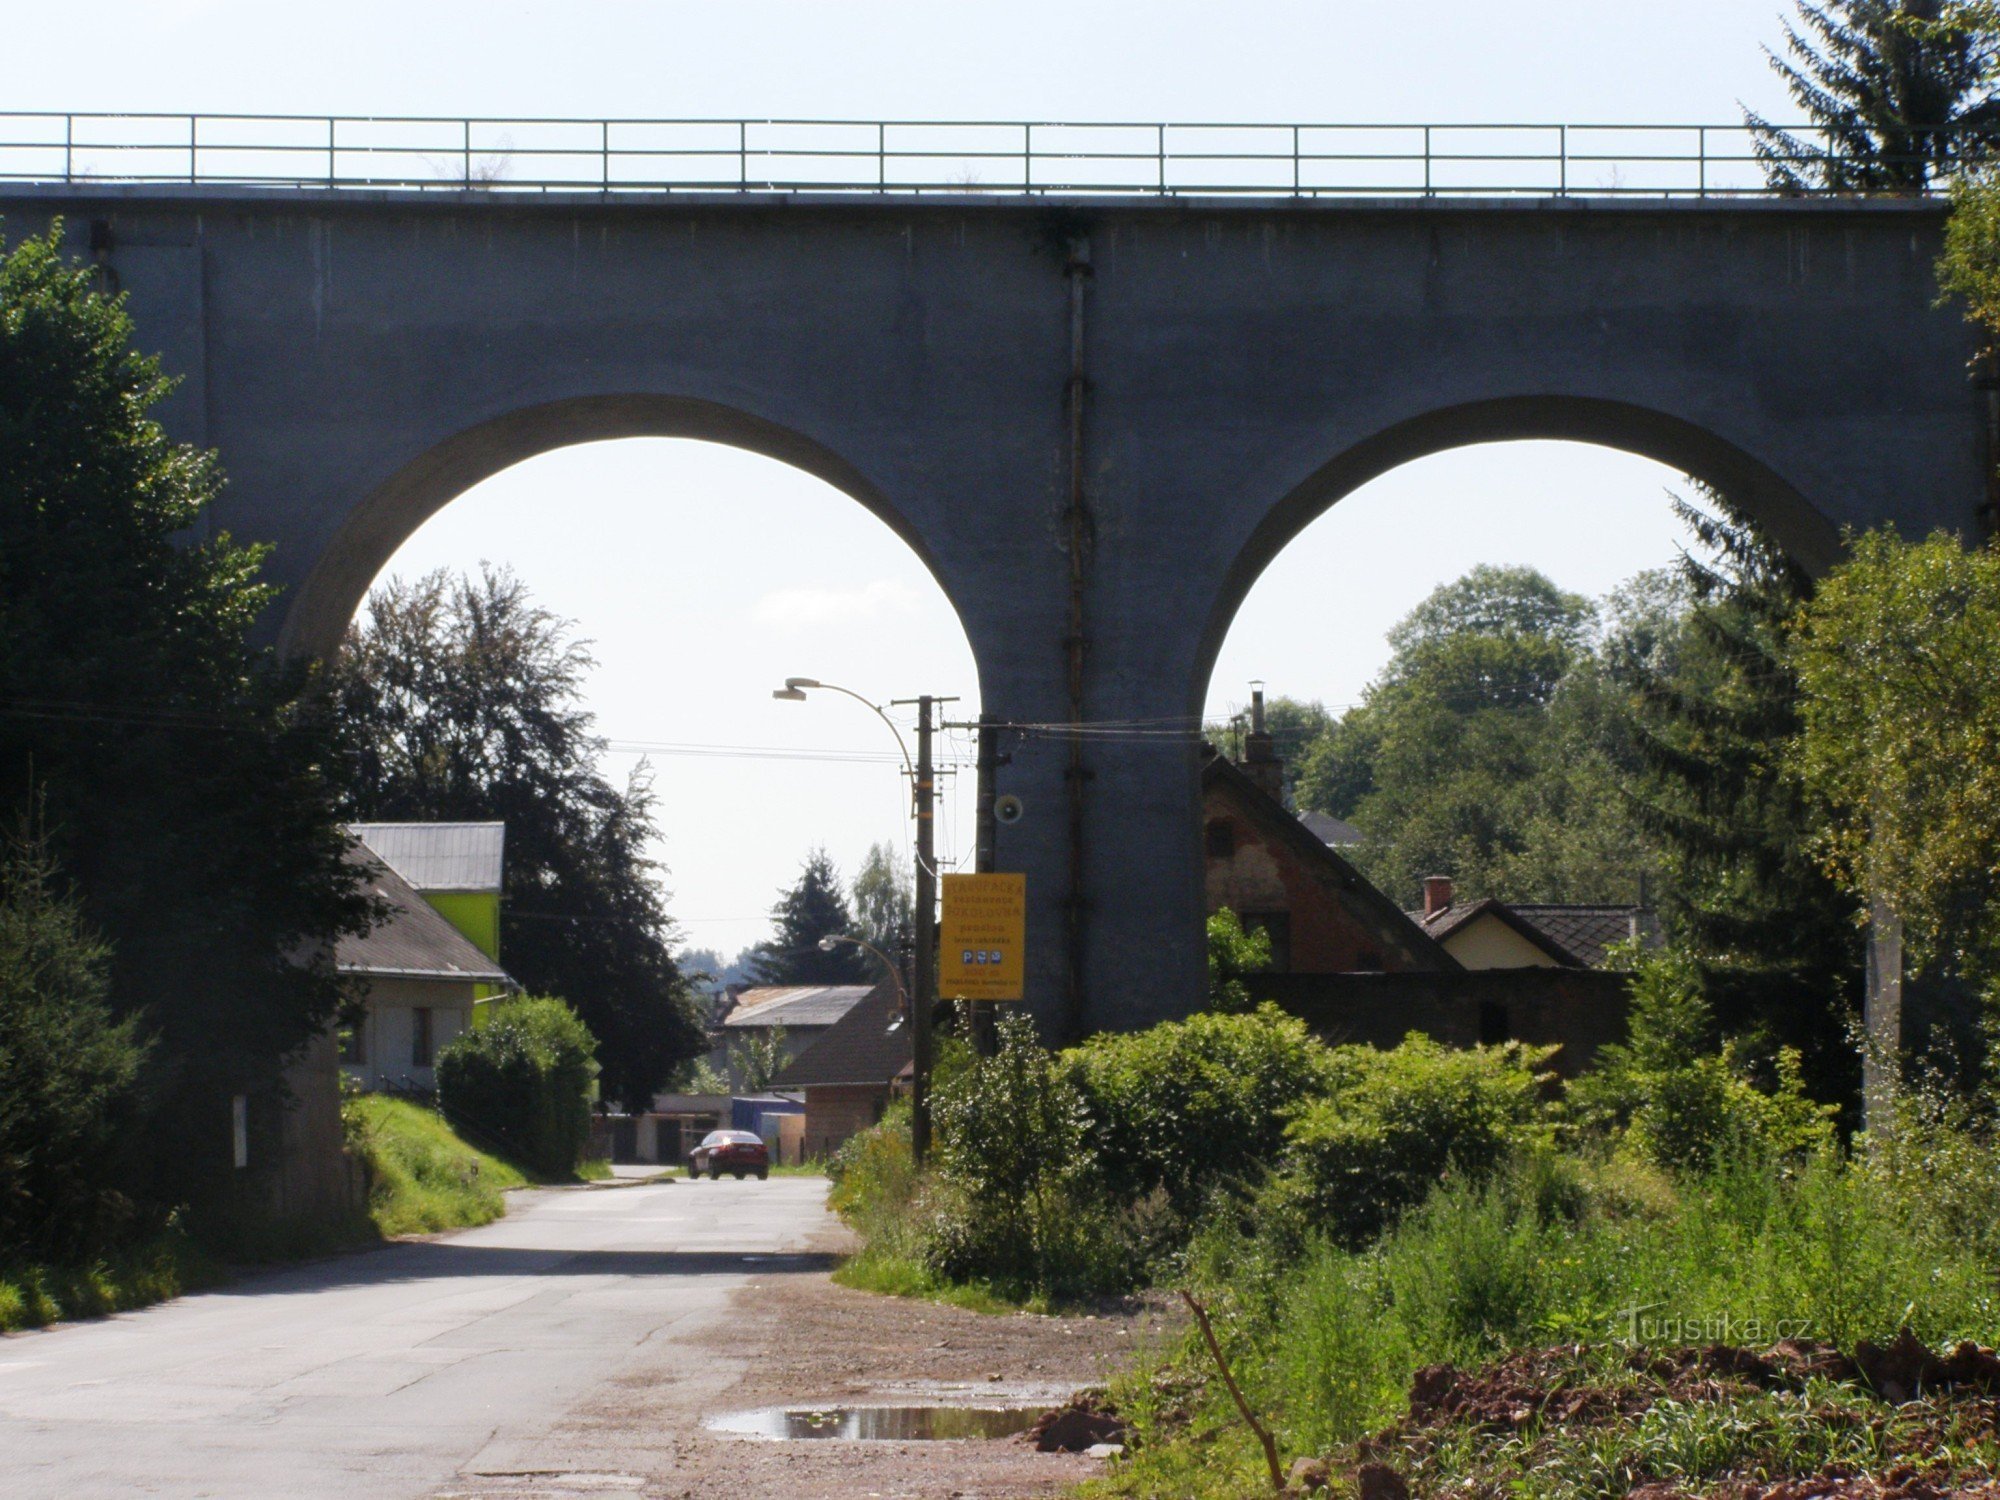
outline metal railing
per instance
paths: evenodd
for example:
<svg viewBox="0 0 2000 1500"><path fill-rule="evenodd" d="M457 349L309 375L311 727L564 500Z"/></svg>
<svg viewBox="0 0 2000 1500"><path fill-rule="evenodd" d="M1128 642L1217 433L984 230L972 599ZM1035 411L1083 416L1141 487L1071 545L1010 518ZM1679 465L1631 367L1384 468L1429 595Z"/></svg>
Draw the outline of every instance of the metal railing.
<svg viewBox="0 0 2000 1500"><path fill-rule="evenodd" d="M1749 126L1729 125L1098 123L790 120L478 119L0 112L0 182L168 184L293 188L627 194L673 192L1335 197L1568 196L1672 197L1759 196L1771 193ZM1795 128L1804 150L1792 163L1807 177L1830 150L1815 127Z"/></svg>

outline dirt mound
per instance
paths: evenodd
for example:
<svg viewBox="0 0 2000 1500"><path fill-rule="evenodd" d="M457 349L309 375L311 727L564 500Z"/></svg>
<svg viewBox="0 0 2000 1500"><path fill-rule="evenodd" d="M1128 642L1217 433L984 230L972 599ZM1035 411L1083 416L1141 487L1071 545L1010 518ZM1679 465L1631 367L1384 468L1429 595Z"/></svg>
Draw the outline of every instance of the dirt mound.
<svg viewBox="0 0 2000 1500"><path fill-rule="evenodd" d="M1103 1390L1086 1390L1078 1393L1064 1405L1044 1413L1023 1435L1023 1440L1030 1442L1041 1452L1083 1452L1099 1444L1124 1444L1130 1442L1129 1426L1110 1404Z"/></svg>

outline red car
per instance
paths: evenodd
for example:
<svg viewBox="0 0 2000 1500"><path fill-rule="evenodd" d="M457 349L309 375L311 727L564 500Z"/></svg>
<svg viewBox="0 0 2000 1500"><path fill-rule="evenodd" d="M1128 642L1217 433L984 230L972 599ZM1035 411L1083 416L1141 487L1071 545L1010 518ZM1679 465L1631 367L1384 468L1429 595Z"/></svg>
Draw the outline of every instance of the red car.
<svg viewBox="0 0 2000 1500"><path fill-rule="evenodd" d="M738 1180L753 1172L759 1180L767 1179L769 1170L769 1152L763 1140L753 1133L733 1130L717 1130L709 1134L689 1153L688 1170L690 1178L698 1179L705 1170L711 1178L720 1179L726 1170Z"/></svg>

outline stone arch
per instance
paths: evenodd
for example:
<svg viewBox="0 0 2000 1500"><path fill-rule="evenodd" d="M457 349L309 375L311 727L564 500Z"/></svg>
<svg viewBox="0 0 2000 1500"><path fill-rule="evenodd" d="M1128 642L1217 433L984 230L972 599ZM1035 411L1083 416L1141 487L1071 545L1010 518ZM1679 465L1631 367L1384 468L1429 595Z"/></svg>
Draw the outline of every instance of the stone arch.
<svg viewBox="0 0 2000 1500"><path fill-rule="evenodd" d="M769 420L712 401L680 396L622 394L572 397L523 407L461 429L407 462L352 507L286 605L278 643L285 654L324 655L337 645L376 576L396 551L426 520L483 480L538 455L579 444L638 437L695 439L736 447L784 462L841 490L887 524L920 558L963 617L935 560L909 520L859 468L819 442Z"/></svg>
<svg viewBox="0 0 2000 1500"><path fill-rule="evenodd" d="M1806 567L1818 573L1832 564L1841 547L1838 529L1779 473L1735 444L1686 419L1628 403L1592 397L1534 396L1495 399L1442 408L1395 424L1351 446L1293 488L1258 523L1230 565L1200 641L1190 712L1200 714L1212 672L1228 630L1261 573L1304 529L1347 495L1398 467L1443 451L1489 443L1525 440L1567 440L1624 451L1676 468L1725 492Z"/></svg>

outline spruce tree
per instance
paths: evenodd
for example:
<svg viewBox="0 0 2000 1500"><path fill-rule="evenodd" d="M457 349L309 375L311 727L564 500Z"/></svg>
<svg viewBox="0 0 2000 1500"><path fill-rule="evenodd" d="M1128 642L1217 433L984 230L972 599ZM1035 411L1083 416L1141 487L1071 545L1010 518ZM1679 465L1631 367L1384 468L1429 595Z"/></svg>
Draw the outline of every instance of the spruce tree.
<svg viewBox="0 0 2000 1500"><path fill-rule="evenodd" d="M1801 26L1786 25L1785 55L1765 50L1793 100L1818 129L1803 138L1745 110L1755 153L1772 187L1781 191L1918 192L1958 164L1986 159L2000 141L2000 100L1989 83L1995 58L1993 37L1975 30L1934 26L1943 11L1941 0L1829 0L1824 5L1795 0Z"/></svg>
<svg viewBox="0 0 2000 1500"><path fill-rule="evenodd" d="M795 884L783 892L772 910L774 937L752 950L755 980L761 985L823 985L868 983L872 961L854 944L838 944L830 951L820 951L819 940L830 935L855 935L855 925L836 870L823 848L812 849Z"/></svg>
<svg viewBox="0 0 2000 1500"><path fill-rule="evenodd" d="M1661 917L1670 938L1694 956L1703 990L1724 1030L1800 1049L1814 1097L1851 1100L1859 1080L1846 1022L1858 1007L1862 960L1856 903L1826 875L1812 852L1819 819L1782 764L1783 747L1800 729L1800 687L1785 652L1786 627L1812 590L1812 578L1715 492L1702 490L1703 506L1677 503L1698 547L1683 556L1682 573L1692 601L1675 639L1620 668L1633 696L1632 741L1643 769L1631 802L1663 861Z"/></svg>

